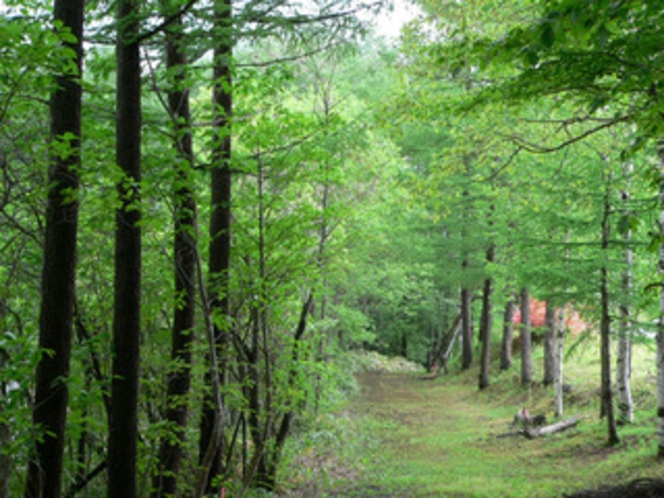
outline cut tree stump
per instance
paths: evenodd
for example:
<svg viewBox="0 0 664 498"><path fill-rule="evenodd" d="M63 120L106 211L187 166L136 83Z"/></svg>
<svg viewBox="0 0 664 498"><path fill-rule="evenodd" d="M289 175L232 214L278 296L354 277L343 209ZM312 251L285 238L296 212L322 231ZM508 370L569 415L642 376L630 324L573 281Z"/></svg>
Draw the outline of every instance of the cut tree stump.
<svg viewBox="0 0 664 498"><path fill-rule="evenodd" d="M552 434L563 431L576 426L581 419L581 417L573 417L550 425L534 428L524 430L523 432L526 437L530 439L534 439L538 437Z"/></svg>

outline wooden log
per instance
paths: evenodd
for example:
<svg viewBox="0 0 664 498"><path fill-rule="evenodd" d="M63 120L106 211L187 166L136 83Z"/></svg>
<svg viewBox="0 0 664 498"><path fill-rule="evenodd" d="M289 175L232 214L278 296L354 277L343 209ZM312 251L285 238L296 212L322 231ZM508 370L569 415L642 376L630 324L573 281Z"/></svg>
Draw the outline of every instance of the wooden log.
<svg viewBox="0 0 664 498"><path fill-rule="evenodd" d="M534 439L538 437L552 434L563 431L576 426L581 419L581 417L573 417L550 425L524 430L524 435L530 439Z"/></svg>

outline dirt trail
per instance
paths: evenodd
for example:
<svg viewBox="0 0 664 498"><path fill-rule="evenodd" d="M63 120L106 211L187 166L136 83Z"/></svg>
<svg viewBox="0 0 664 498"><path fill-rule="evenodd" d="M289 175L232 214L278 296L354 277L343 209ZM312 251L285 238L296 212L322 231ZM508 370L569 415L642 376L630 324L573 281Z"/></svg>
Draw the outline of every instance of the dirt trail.
<svg viewBox="0 0 664 498"><path fill-rule="evenodd" d="M478 391L471 377L428 379L424 374L384 373L371 372L360 375L361 392L352 404L352 409L356 414L368 415L381 422L379 456L383 460L381 482L376 493L359 491L351 496L415 497L520 498L551 498L595 483L588 479L570 479L578 470L579 461L569 444L578 444L573 431L556 437L530 441L522 437L501 437L514 430L509 424L527 394L504 395L492 390ZM603 444L598 440L598 452ZM595 446L589 452L594 455Z"/></svg>
<svg viewBox="0 0 664 498"><path fill-rule="evenodd" d="M391 490L391 494L385 494L385 487L377 494L359 493L355 496L434 497L442 496L454 498L458 497L483 496L450 490L443 492L421 486L423 479L433 484L438 479L450 480L449 468L452 464L450 455L452 446L463 446L463 439L470 439L475 443L478 437L477 427L483 424L489 428L492 421L485 415L472 390L464 391L457 386L430 379L423 375L392 373L368 372L360 376L361 393L353 404L354 410L358 413L371 416L383 422L387 428L382 431L381 450L386 458L387 487ZM456 464L463 480L464 468L469 462L459 459ZM436 462L434 467L420 465L421 461ZM468 472L468 479L474 479L475 472ZM419 473L432 471L428 478ZM441 467L448 467L447 472L440 473ZM504 424L499 421L500 431Z"/></svg>
<svg viewBox="0 0 664 498"><path fill-rule="evenodd" d="M638 425L622 428L625 444L607 449L602 424L587 415L579 426L564 432L533 440L519 436L510 423L521 406L550 412L552 408L550 389L536 386L528 390L504 388L508 378L488 389L478 392L474 376L469 374L429 379L423 374L370 372L360 375L361 392L351 404L352 413L379 421L374 431L381 440L375 457L380 460L375 475L365 476L365 484L337 496L399 498L551 498L571 495L583 489L594 489L647 477L657 479L637 482L639 490L647 484L660 493L664 467L653 460L650 448L644 446L644 452L634 451L644 436ZM620 496L610 493L596 496ZM568 406L571 415L576 407Z"/></svg>

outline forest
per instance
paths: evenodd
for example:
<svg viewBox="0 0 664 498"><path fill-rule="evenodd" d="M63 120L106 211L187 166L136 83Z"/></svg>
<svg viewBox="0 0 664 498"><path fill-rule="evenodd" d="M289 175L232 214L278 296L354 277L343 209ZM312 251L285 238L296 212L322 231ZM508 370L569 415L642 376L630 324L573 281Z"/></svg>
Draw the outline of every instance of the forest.
<svg viewBox="0 0 664 498"><path fill-rule="evenodd" d="M664 11L657 1L620 0L374 0L0 0L0 498L347 496L551 496L635 481L635 496L664 496L664 256ZM538 467L547 457L554 478Z"/></svg>

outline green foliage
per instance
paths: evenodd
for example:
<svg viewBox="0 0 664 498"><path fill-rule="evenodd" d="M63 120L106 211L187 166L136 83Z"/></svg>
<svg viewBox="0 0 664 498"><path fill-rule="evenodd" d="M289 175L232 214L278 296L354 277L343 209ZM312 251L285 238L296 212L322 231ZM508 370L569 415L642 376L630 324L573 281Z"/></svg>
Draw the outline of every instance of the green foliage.
<svg viewBox="0 0 664 498"><path fill-rule="evenodd" d="M292 416L294 439L282 448L286 463L309 459L315 474L291 476L305 485L327 478L329 486L348 469L323 450L325 445L341 451L350 437L355 443L344 456L352 469L374 468L358 454L369 441L357 426L331 414L357 388L352 374L364 369L419 368L375 355L377 351L425 365L457 316L459 287L478 295L485 278L493 278L500 305L521 285L528 285L539 298L572 301L593 321L599 270L608 265L615 313L627 301L640 321L649 323L658 313L654 292L619 296L625 248L636 250L635 288L649 288L653 258L645 249L659 245L654 198L662 178L652 142L661 136L660 8L636 2L509 1L422 1L423 15L406 27L398 53L374 39L322 51L335 35L356 25L350 20L328 30L336 14L314 27L298 9L238 4L232 33L239 39L231 65L234 108L229 132L212 126L210 49L224 33L212 33L205 5L188 10L184 42L190 63L183 78L164 69L161 33L145 41L143 104L143 181L130 187L141 191L143 244L140 485L148 488L161 440L175 438L175 428L165 422L167 379L182 365L168 356L173 311L182 299L172 291L174 191L186 186L194 191L202 228L211 220L208 179L215 134L231 133L233 144L232 258L229 296L231 320L218 316L232 339L222 354L227 382L222 391L228 414L229 471L220 480L238 495L251 482L241 453L268 454L278 466L280 422ZM50 7L40 2L10 1L0 23L0 326L0 424L11 422L13 463L12 492L19 490L31 440L42 435L29 422L30 381L13 390L14 382L30 378L36 363L41 254L49 156L71 155L74 136L49 137L48 100L57 76L72 72L71 34L48 24ZM66 469L69 483L91 471L104 457L112 324L114 211L120 201L116 185L124 180L115 163L115 58L107 42L114 29L103 4L90 3L85 61L81 188L71 200L80 202L75 348L72 359ZM189 407L181 494L193 493L198 415L207 390L205 307L198 297L197 326L192 330L193 382L190 394L176 401ZM164 93L175 84L189 89L194 119L192 130L175 127ZM609 250L601 250L599 225L608 195L613 230ZM190 130L194 140L193 164L184 164L172 141ZM205 282L209 236L203 228L192 232ZM159 20L146 3L142 31L151 30ZM303 304L313 295L303 334L297 335ZM103 494L104 480L100 477L87 488L90 494ZM486 263L487 247L496 247L497 261ZM585 345L580 343L569 351L574 360ZM636 173L623 172L628 161Z"/></svg>

